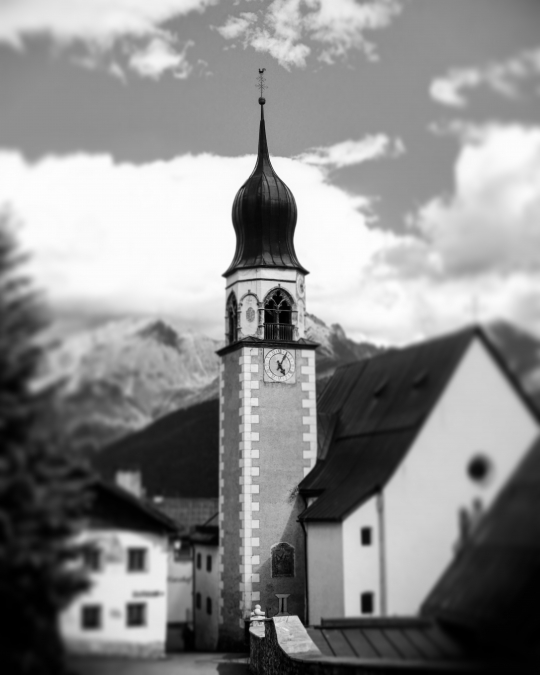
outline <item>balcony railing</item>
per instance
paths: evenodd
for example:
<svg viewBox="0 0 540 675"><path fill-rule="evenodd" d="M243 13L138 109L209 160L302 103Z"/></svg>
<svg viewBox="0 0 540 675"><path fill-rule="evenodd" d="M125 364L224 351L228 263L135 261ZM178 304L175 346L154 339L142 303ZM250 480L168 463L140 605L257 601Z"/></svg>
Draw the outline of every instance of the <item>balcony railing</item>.
<svg viewBox="0 0 540 675"><path fill-rule="evenodd" d="M283 324L271 323L273 324L266 323L264 326L264 338L270 340L288 341L292 341L294 332L294 326L290 324Z"/></svg>

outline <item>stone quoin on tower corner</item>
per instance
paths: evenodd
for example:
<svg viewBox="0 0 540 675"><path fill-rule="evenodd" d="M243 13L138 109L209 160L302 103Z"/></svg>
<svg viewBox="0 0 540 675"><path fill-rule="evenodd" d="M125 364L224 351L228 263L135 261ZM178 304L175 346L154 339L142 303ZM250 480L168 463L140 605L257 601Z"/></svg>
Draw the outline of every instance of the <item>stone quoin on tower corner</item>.
<svg viewBox="0 0 540 675"><path fill-rule="evenodd" d="M264 78L261 71L259 79L261 115L256 166L233 200L232 218L236 236L236 250L231 264L226 272L225 323L226 346L218 352L220 356L219 530L220 644L223 650L243 646L246 620L257 603L271 615L290 613L306 618L305 535L297 519L304 506L297 494L297 485L315 464L317 443L315 386L315 343L305 339L305 277L308 273L299 261L294 248L297 209L293 193L276 174L271 164L266 137L263 96Z"/></svg>

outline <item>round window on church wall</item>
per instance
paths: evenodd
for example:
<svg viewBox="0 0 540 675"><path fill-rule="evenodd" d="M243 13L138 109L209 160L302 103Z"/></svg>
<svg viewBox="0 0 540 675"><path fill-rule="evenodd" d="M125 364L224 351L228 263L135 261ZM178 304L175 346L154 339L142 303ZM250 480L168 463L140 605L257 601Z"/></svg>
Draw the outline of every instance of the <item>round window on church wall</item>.
<svg viewBox="0 0 540 675"><path fill-rule="evenodd" d="M476 454L470 461L467 468L467 472L472 481L483 484L487 483L493 474L493 465L490 459L486 456L482 454Z"/></svg>

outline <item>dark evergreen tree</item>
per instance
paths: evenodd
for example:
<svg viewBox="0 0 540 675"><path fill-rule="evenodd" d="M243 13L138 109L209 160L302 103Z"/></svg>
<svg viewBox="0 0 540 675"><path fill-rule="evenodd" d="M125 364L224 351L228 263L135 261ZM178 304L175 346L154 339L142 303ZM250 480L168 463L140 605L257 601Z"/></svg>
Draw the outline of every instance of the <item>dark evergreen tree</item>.
<svg viewBox="0 0 540 675"><path fill-rule="evenodd" d="M41 354L35 338L44 325L44 315L29 278L21 273L22 257L18 254L9 220L4 216L0 222L0 672L10 675L61 675L64 671L63 650L58 628L58 614L86 583L80 568L72 560L79 554L72 541L87 501L85 487L90 479L84 465L76 464L66 452L35 432L37 418L46 412L49 394L32 391Z"/></svg>

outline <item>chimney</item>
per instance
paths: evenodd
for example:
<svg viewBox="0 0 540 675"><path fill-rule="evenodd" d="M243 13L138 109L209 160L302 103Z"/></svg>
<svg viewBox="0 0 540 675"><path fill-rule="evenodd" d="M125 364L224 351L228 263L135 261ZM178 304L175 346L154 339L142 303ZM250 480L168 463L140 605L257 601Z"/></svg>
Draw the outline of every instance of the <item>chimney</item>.
<svg viewBox="0 0 540 675"><path fill-rule="evenodd" d="M115 483L117 485L138 498L142 498L144 495L144 491L142 483L141 471L137 469L124 469L122 470L117 470L115 474Z"/></svg>

